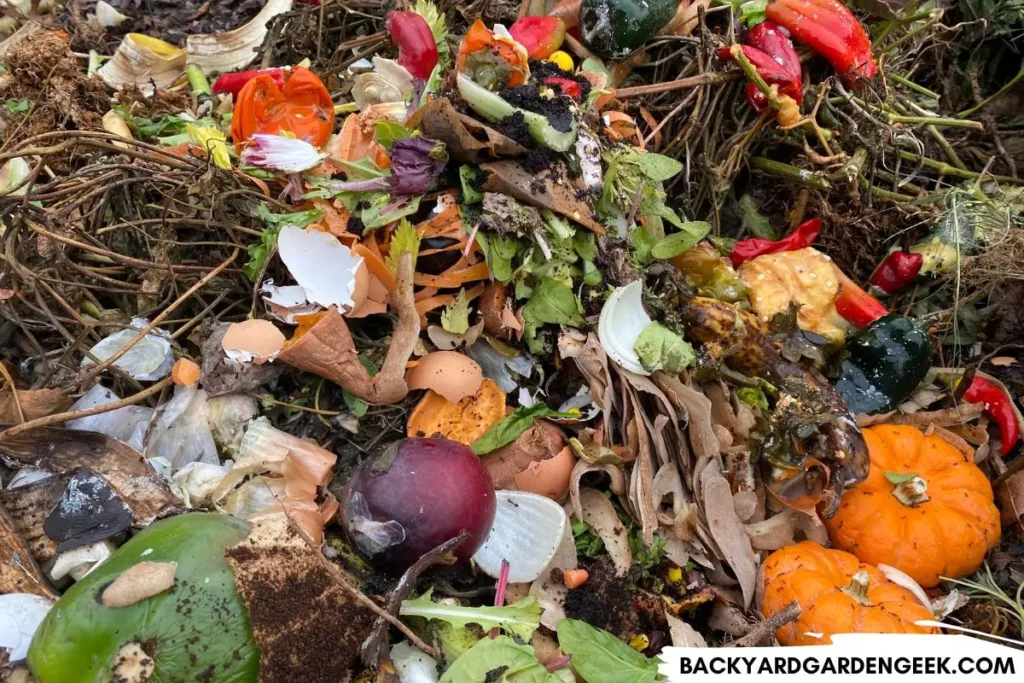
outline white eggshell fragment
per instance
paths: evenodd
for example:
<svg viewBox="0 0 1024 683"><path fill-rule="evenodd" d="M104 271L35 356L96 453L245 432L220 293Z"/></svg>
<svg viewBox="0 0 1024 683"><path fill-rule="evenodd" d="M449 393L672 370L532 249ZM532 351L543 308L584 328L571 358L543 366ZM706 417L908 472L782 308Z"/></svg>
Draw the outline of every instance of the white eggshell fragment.
<svg viewBox="0 0 1024 683"><path fill-rule="evenodd" d="M599 316L598 335L602 347L610 359L627 371L642 375L649 375L642 365L634 346L640 334L652 321L645 311L641 302L642 282L638 280L613 291L606 301Z"/></svg>
<svg viewBox="0 0 1024 683"><path fill-rule="evenodd" d="M282 260L297 283L304 288L308 302L328 308L335 305L342 314L351 310L357 305L352 296L355 292L357 271L363 262L362 257L353 255L350 249L329 233L313 230L308 231L294 226L286 226L281 229L278 240L278 248Z"/></svg>
<svg viewBox="0 0 1024 683"><path fill-rule="evenodd" d="M484 573L498 579L503 559L510 563L508 582L513 583L531 583L547 570L559 549L568 525L568 519L561 505L546 497L537 494L521 491L500 490L495 492L496 500L496 511L494 521L488 537L472 558Z"/></svg>

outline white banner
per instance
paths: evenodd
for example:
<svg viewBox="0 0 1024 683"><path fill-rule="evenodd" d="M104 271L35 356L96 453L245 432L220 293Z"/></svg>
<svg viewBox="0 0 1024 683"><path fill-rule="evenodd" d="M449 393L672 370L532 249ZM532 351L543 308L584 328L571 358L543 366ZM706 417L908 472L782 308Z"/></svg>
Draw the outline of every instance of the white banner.
<svg viewBox="0 0 1024 683"><path fill-rule="evenodd" d="M833 645L791 647L713 648L666 648L660 655L660 673L673 683L750 683L752 675L758 681L775 681L789 683L819 683L827 677L842 683L875 683L886 680L968 683L974 682L1019 680L1024 673L1024 651L964 635L847 634L832 636Z"/></svg>

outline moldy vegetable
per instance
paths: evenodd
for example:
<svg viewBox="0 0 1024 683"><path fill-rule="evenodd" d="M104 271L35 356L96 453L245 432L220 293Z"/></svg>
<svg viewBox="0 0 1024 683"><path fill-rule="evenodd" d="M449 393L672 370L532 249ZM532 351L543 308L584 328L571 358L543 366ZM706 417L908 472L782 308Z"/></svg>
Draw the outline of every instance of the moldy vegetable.
<svg viewBox="0 0 1024 683"><path fill-rule="evenodd" d="M868 479L844 494L835 516L825 521L833 546L852 553L862 562L895 566L926 588L938 585L941 577L958 578L970 574L979 567L988 550L1000 540L1000 514L995 506L992 487L986 476L974 463L973 452L963 452L937 435L925 434L915 427L886 424L862 429L871 462Z"/></svg>
<svg viewBox="0 0 1024 683"><path fill-rule="evenodd" d="M889 411L899 405L917 386L929 371L932 348L927 335L910 318L897 314L888 314L876 320L849 341L846 347L847 356L841 365L841 374L835 386L852 412L865 414Z"/></svg>
<svg viewBox="0 0 1024 683"><path fill-rule="evenodd" d="M581 35L585 44L603 57L617 59L627 55L641 46L651 38L675 16L678 4L677 0L582 0L579 12L579 25Z"/></svg>

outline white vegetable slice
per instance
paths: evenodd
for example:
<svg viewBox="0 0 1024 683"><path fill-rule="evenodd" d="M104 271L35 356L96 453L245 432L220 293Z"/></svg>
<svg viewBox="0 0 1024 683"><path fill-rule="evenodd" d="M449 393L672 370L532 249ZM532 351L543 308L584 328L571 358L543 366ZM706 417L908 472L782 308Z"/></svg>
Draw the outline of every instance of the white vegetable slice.
<svg viewBox="0 0 1024 683"><path fill-rule="evenodd" d="M355 306L352 296L356 287L356 272L363 261L362 257L356 256L334 236L328 233L314 230L309 231L293 226L286 226L281 229L278 240L278 246L281 258L294 278L305 290L308 301L328 308L335 305L343 314Z"/></svg>
<svg viewBox="0 0 1024 683"><path fill-rule="evenodd" d="M9 658L12 663L25 659L34 633L53 605L44 598L31 594L13 593L0 596L0 648L10 649Z"/></svg>
<svg viewBox="0 0 1024 683"><path fill-rule="evenodd" d="M513 583L529 583L538 578L550 565L562 542L564 532L568 525L568 519L562 507L549 498L528 492L500 490L496 492L496 512L494 522L488 536L473 558L483 572L498 579L503 559L510 563L508 582Z"/></svg>
<svg viewBox="0 0 1024 683"><path fill-rule="evenodd" d="M638 280L612 291L605 303L599 316L598 335L602 347L610 359L625 370L642 375L651 375L643 367L634 346L640 334L652 321L645 311L641 302L642 282Z"/></svg>

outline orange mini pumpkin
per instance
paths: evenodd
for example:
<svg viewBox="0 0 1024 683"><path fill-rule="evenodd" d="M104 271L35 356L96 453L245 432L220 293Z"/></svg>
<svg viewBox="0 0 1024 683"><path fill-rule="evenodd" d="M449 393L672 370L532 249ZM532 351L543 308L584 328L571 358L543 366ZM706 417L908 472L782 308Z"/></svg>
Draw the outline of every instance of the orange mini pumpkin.
<svg viewBox="0 0 1024 683"><path fill-rule="evenodd" d="M803 610L798 619L778 629L775 634L782 645L807 645L830 644L832 635L846 633L940 633L937 628L915 625L918 620L934 620L933 615L911 592L888 579L877 568L861 563L854 555L838 550L827 549L809 540L773 552L763 563L763 594L761 610L766 620L796 600Z"/></svg>
<svg viewBox="0 0 1024 683"><path fill-rule="evenodd" d="M863 429L863 435L869 451L870 469L867 479L844 494L837 512L826 524L833 546L854 553L863 563L893 565L927 588L937 585L942 577L958 578L971 573L979 567L985 555L1000 540L1000 519L989 480L974 463L970 453L963 452L938 436L923 433L915 427L885 424Z"/></svg>

